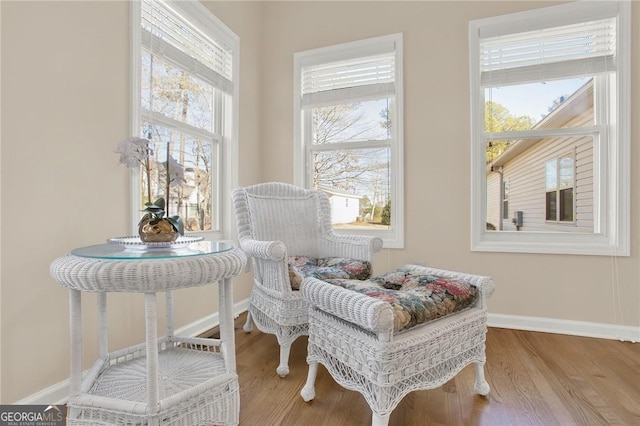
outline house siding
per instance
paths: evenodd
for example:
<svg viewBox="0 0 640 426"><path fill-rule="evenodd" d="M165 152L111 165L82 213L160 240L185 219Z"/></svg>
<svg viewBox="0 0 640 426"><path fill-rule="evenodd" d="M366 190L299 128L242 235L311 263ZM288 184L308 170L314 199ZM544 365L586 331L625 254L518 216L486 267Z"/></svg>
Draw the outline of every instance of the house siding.
<svg viewBox="0 0 640 426"><path fill-rule="evenodd" d="M500 174L491 172L487 177L487 216L486 223L494 226L495 230L499 230L501 215L501 191Z"/></svg>
<svg viewBox="0 0 640 426"><path fill-rule="evenodd" d="M502 230L513 231L517 230L512 220L516 211L523 211L523 224L519 231L548 231L594 233L593 161L594 157L593 140L590 136L583 137L563 137L545 140L537 143L502 166L503 179L509 182L510 187L509 202L509 219L501 219ZM572 152L575 152L574 174L575 178L574 211L574 222L566 223L546 221L545 210L545 165L547 161ZM487 221L493 220L500 211L500 173L489 172L487 176ZM569 121L564 127L589 126L593 120L593 106L578 116Z"/></svg>

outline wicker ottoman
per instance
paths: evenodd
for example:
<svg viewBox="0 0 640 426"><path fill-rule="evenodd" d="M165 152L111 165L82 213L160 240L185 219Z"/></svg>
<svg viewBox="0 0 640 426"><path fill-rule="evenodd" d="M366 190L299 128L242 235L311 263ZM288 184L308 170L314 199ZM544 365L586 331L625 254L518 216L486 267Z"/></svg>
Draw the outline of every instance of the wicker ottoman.
<svg viewBox="0 0 640 426"><path fill-rule="evenodd" d="M308 402L315 397L314 385L318 363L323 364L337 383L348 389L360 392L365 398L373 413L372 425L386 425L393 410L405 395L412 391L436 388L448 381L466 366L474 362L476 374L475 392L486 396L490 390L484 376L487 300L495 290L492 278L406 264L404 269L416 273L465 281L475 288L477 296L471 306L437 319L428 321L399 332L393 330L397 321L391 303L312 278L305 278L301 288L302 294L310 302L308 356L309 371L307 381L300 395Z"/></svg>

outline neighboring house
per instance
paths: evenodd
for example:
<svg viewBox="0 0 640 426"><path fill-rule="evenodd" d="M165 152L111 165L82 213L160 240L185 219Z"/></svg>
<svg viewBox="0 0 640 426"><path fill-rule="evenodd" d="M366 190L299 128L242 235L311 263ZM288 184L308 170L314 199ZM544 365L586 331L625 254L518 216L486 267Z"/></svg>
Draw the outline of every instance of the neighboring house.
<svg viewBox="0 0 640 426"><path fill-rule="evenodd" d="M593 214L594 210L593 169L594 160L593 147L595 142L591 136L562 137L518 140L493 161L487 164L487 230L505 230L578 232L594 233ZM593 81L590 80L562 103L536 125L534 129L576 127L593 123L594 116L593 99Z"/></svg>
<svg viewBox="0 0 640 426"><path fill-rule="evenodd" d="M359 215L359 210L360 200L362 197L339 189L322 186L317 188L327 194L331 205L332 224L346 224L355 222Z"/></svg>

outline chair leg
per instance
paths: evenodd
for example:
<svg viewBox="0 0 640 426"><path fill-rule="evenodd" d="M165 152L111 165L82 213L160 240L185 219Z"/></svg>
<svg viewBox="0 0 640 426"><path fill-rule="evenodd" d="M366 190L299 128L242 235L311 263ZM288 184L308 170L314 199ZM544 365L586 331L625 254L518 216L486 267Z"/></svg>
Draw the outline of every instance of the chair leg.
<svg viewBox="0 0 640 426"><path fill-rule="evenodd" d="M307 380L304 387L301 391L301 395L304 401L308 402L314 399L315 395L315 387L314 387L318 369L318 362L313 362L309 364Z"/></svg>
<svg viewBox="0 0 640 426"><path fill-rule="evenodd" d="M247 318L245 323L243 327L243 330L247 333L252 332L253 330L252 318L251 313L250 311L247 311Z"/></svg>
<svg viewBox="0 0 640 426"><path fill-rule="evenodd" d="M485 379L484 370L484 362L476 362L474 363L476 378L474 389L477 393L484 396L488 395L490 389L489 385Z"/></svg>
<svg viewBox="0 0 640 426"><path fill-rule="evenodd" d="M276 370L278 375L281 377L285 377L289 374L289 370L288 361L291 347L291 343L284 345L280 344L280 363Z"/></svg>
<svg viewBox="0 0 640 426"><path fill-rule="evenodd" d="M389 422L390 414L384 415L384 416L377 414L373 411L372 418L372 426L387 426Z"/></svg>

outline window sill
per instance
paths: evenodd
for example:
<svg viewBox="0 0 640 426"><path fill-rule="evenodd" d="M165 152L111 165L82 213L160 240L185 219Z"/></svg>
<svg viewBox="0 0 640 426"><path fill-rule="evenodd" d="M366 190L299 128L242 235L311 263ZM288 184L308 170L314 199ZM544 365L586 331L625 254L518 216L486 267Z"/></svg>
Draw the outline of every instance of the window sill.
<svg viewBox="0 0 640 426"><path fill-rule="evenodd" d="M601 234L583 234L543 233L508 231L496 231L494 232L483 232L475 238L472 238L471 250L481 252L501 252L526 253L584 255L621 256L630 256L629 241L617 242Z"/></svg>

